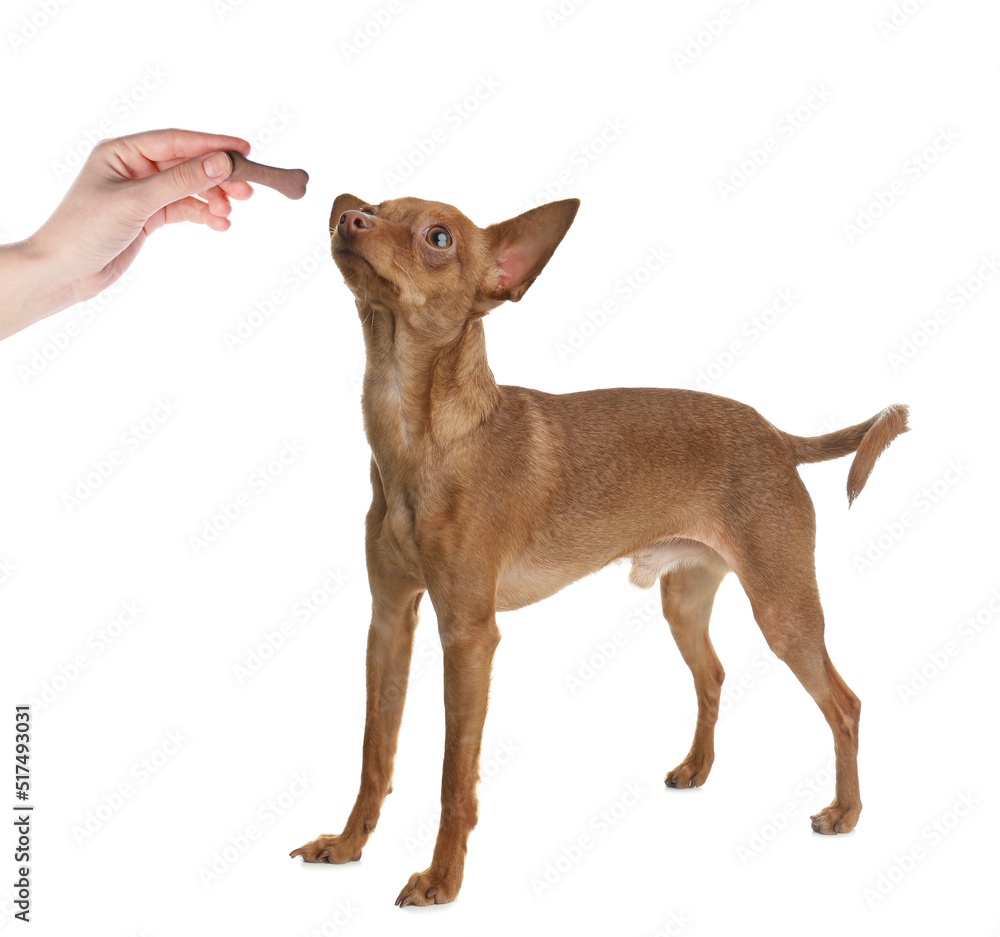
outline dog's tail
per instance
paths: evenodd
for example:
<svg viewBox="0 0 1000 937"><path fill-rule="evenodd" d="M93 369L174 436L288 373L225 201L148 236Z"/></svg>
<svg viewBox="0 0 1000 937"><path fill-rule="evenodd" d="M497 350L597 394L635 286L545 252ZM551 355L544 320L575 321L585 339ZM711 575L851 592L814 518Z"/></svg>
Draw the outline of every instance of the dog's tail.
<svg viewBox="0 0 1000 937"><path fill-rule="evenodd" d="M865 485L879 456L897 436L909 429L907 423L908 409L905 405L893 404L865 422L824 435L812 437L803 437L784 434L793 450L797 464L820 462L841 457L857 451L849 472L846 491L851 505Z"/></svg>

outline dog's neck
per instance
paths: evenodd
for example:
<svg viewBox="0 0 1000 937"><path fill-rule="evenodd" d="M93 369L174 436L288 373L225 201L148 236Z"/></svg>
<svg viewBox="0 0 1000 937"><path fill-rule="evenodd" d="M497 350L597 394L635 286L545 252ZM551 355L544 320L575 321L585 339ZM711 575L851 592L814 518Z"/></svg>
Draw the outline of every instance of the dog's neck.
<svg viewBox="0 0 1000 937"><path fill-rule="evenodd" d="M420 462L427 451L427 442L452 443L482 425L499 404L500 391L487 362L482 318L468 319L456 337L442 344L430 343L391 310L359 302L366 347L366 366L362 401L367 435L379 468L390 461L405 464Z"/></svg>

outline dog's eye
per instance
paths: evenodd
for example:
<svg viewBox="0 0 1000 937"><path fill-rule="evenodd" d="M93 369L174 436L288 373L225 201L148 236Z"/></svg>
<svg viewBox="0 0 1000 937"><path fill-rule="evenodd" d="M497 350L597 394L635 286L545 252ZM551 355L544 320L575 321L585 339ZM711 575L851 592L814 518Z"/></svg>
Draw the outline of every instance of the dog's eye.
<svg viewBox="0 0 1000 937"><path fill-rule="evenodd" d="M374 215L374 211L371 207L366 207L361 209L361 212L366 214L373 215Z"/></svg>
<svg viewBox="0 0 1000 937"><path fill-rule="evenodd" d="M426 232L426 240L433 247L444 250L450 247L452 243L452 237L448 231L443 226L433 226Z"/></svg>

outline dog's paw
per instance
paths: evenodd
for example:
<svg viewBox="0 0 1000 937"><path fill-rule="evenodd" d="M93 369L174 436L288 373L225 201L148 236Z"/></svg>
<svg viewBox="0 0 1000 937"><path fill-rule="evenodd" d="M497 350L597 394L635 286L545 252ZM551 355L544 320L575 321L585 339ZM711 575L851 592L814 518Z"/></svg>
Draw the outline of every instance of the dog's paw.
<svg viewBox="0 0 1000 937"><path fill-rule="evenodd" d="M674 788L688 788L701 786L708 778L712 765L711 761L689 759L685 760L666 775L664 782L666 786Z"/></svg>
<svg viewBox="0 0 1000 937"><path fill-rule="evenodd" d="M403 907L410 905L423 906L446 903L455 899L461 886L461 877L457 881L446 871L440 875L431 867L430 869L414 874L400 893L395 902L396 906Z"/></svg>
<svg viewBox="0 0 1000 937"><path fill-rule="evenodd" d="M305 862L324 862L338 864L361 859L362 848L356 843L339 835L321 835L316 839L292 851L289 855L294 858L301 855Z"/></svg>
<svg viewBox="0 0 1000 937"><path fill-rule="evenodd" d="M847 833L854 829L861 811L861 806L847 808L839 806L835 802L815 815L811 816L812 828L814 832L825 834Z"/></svg>

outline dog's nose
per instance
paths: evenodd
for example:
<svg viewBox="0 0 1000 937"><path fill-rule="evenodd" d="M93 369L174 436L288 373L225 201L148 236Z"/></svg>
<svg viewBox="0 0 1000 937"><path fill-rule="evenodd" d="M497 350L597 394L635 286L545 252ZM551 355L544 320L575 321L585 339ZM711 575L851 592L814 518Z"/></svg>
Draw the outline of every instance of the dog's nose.
<svg viewBox="0 0 1000 937"><path fill-rule="evenodd" d="M370 215L357 210L348 210L341 214L338 224L338 229L341 234L346 237L352 236L360 231L374 227L374 221Z"/></svg>

